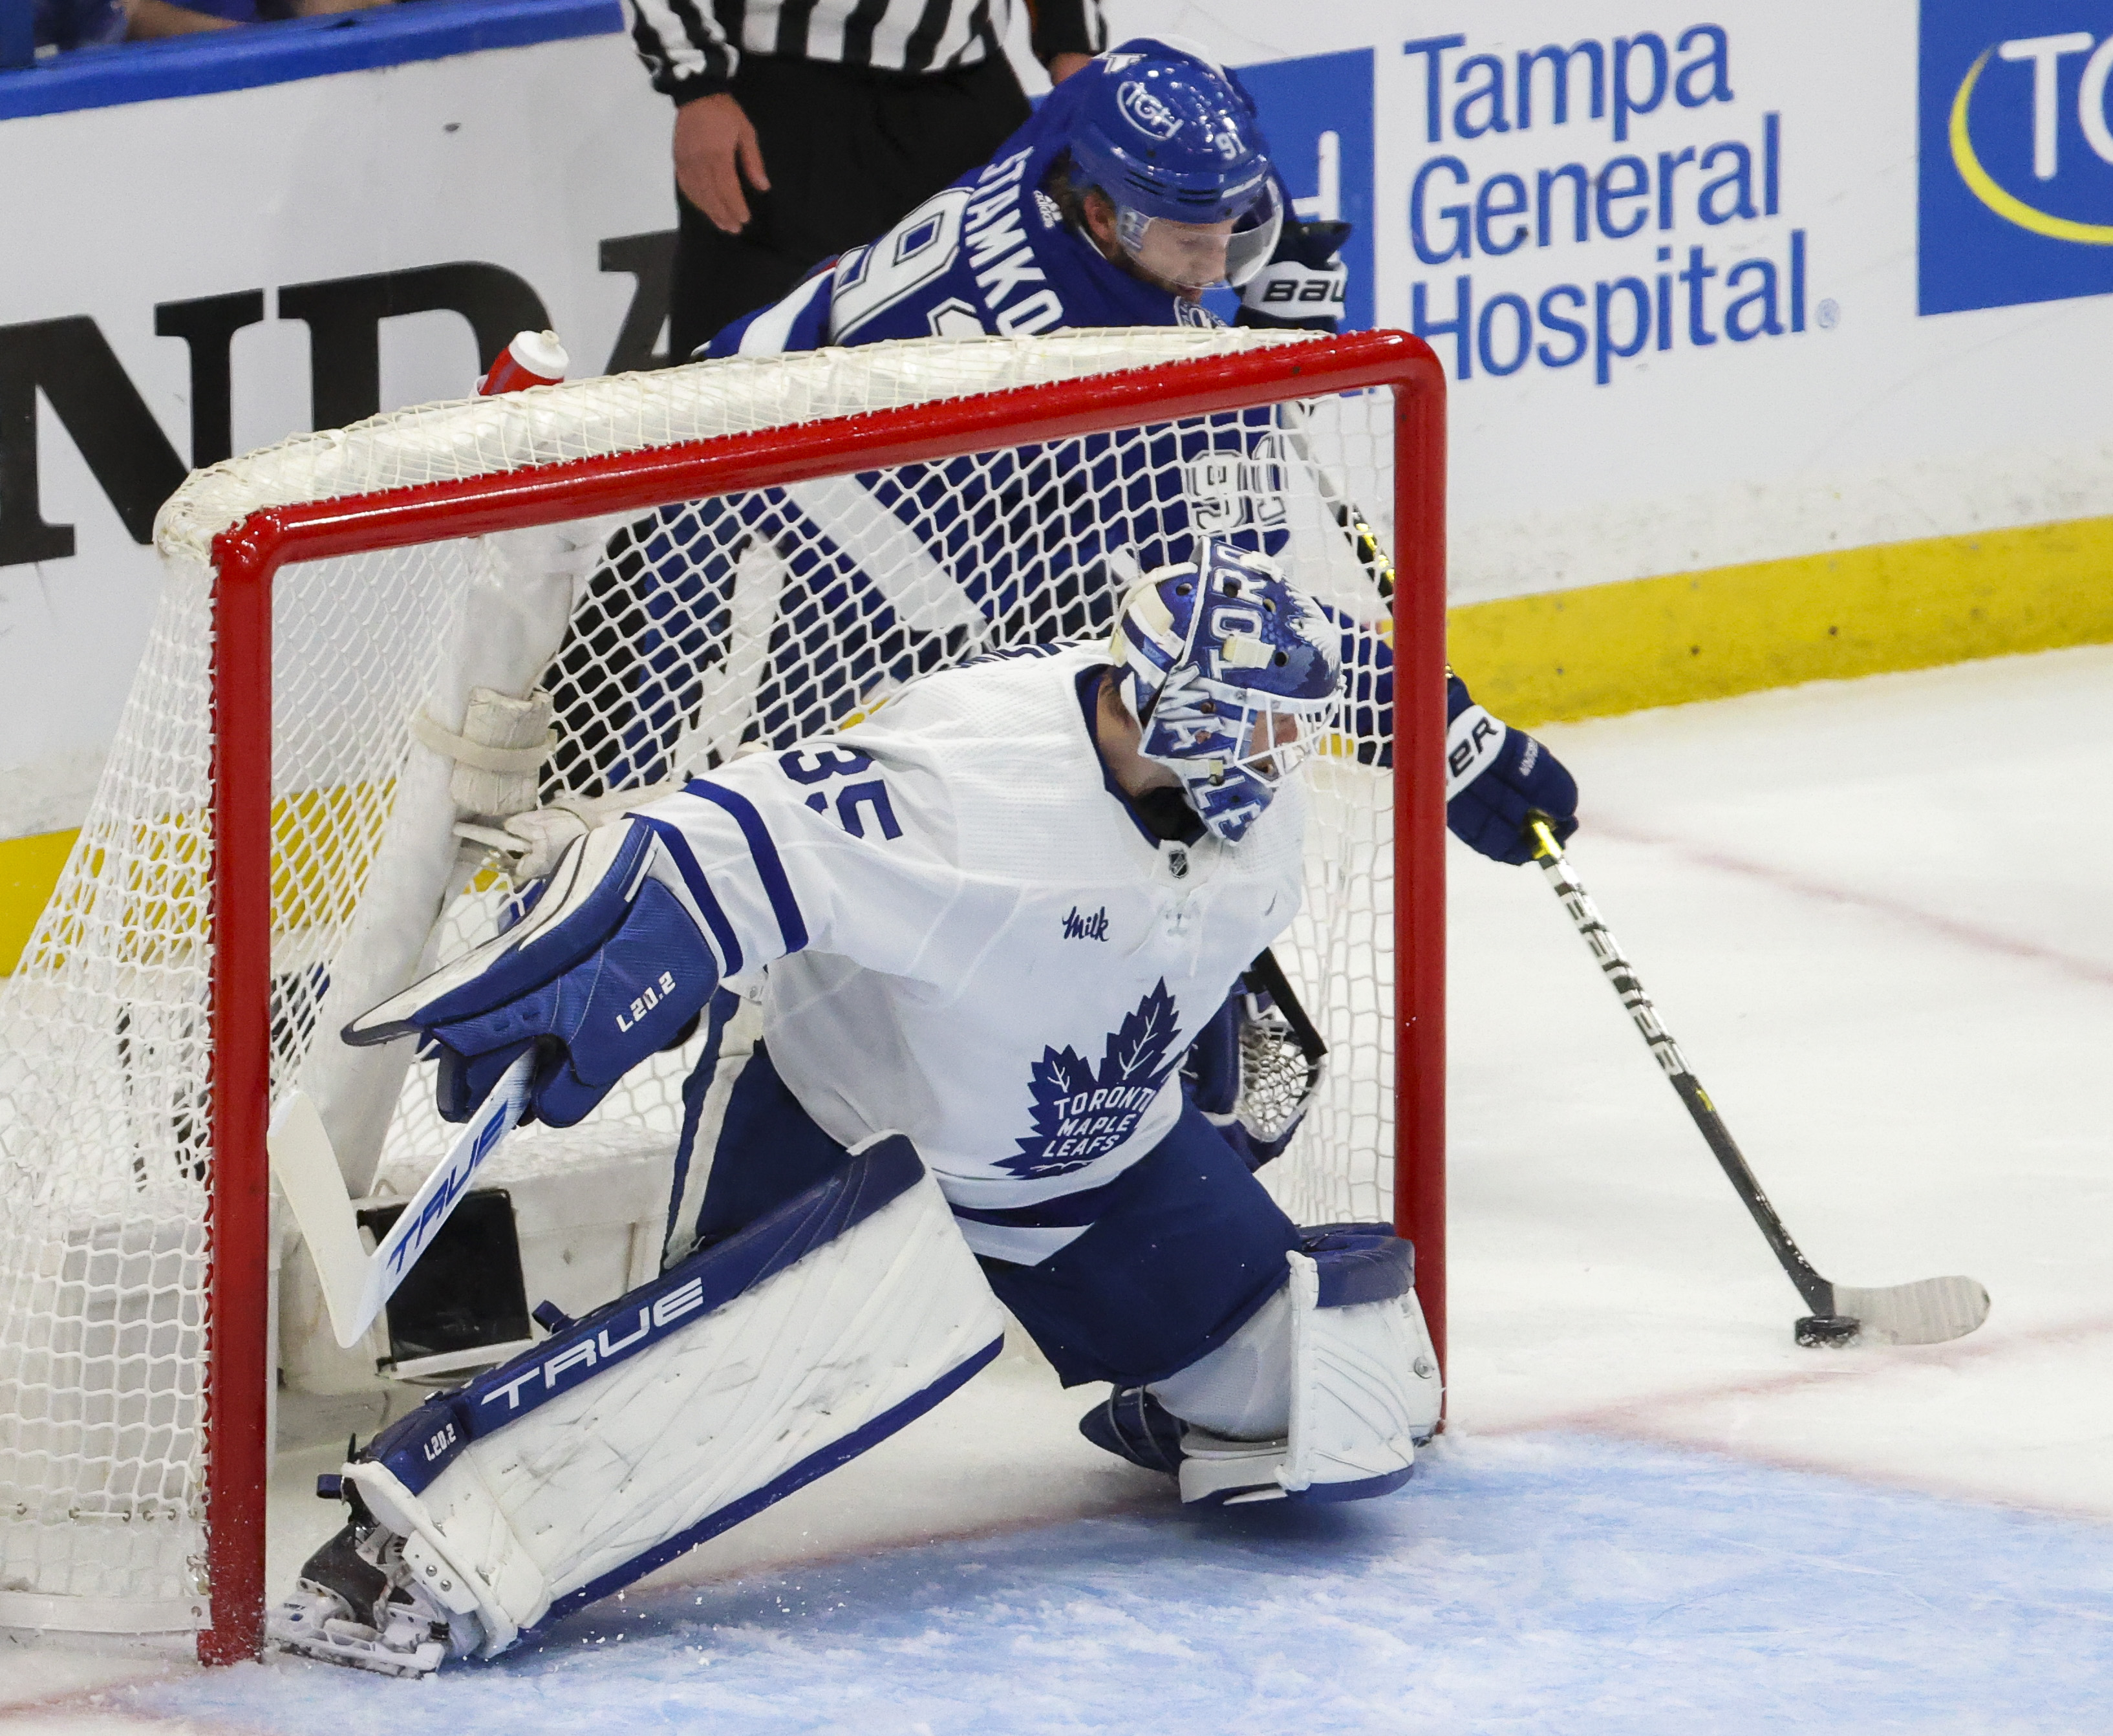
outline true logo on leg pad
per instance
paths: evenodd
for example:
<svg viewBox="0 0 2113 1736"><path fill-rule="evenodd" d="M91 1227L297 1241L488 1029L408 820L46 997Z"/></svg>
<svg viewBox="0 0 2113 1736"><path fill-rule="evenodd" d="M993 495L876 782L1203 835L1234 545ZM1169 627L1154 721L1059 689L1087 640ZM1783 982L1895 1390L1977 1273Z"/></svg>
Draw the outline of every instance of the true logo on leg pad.
<svg viewBox="0 0 2113 1736"><path fill-rule="evenodd" d="M609 1594L855 1457L937 1405L999 1353L1004 1320L945 1200L906 1137L890 1134L857 1148L826 1178L737 1234L691 1256L659 1280L559 1331L536 1350L399 1420L345 1470L345 1482L380 1537L392 1592L450 1656L495 1656L527 1632ZM342 1661L397 1672L418 1648L408 1628L396 1642L367 1629ZM327 1655L290 1599L284 1625L298 1649Z"/></svg>

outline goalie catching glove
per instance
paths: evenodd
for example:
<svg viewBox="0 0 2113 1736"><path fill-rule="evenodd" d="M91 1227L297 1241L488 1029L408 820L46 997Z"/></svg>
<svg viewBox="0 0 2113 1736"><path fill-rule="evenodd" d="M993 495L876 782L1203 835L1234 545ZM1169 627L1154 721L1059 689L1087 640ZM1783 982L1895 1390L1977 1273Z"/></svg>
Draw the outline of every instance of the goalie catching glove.
<svg viewBox="0 0 2113 1736"><path fill-rule="evenodd" d="M705 920L656 829L635 820L598 828L571 843L523 919L504 933L374 1007L344 1030L346 1043L371 1045L416 1034L424 1055L440 1062L436 1104L444 1120L464 1122L515 1060L532 1049L539 1052L526 1115L561 1127L580 1122L632 1066L687 1039L721 977L720 962L706 936Z"/></svg>
<svg viewBox="0 0 2113 1736"><path fill-rule="evenodd" d="M1275 959L1265 952L1196 1037L1184 1062L1181 1081L1189 1097L1253 1172L1282 1154L1296 1133L1325 1076L1326 1046L1290 997L1271 988L1271 979L1282 980Z"/></svg>
<svg viewBox="0 0 2113 1736"><path fill-rule="evenodd" d="M1446 758L1448 826L1462 842L1495 860L1516 865L1532 861L1536 848L1527 830L1530 815L1546 818L1560 843L1577 831L1577 786L1573 777L1539 740L1497 720L1473 701L1463 679L1449 671Z"/></svg>

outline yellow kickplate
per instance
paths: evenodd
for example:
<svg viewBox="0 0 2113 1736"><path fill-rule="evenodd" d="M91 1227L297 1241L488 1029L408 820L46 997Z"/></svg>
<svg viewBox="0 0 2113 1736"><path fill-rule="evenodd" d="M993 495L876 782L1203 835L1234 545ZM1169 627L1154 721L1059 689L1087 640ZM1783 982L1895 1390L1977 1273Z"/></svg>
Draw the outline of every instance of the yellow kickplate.
<svg viewBox="0 0 2113 1736"><path fill-rule="evenodd" d="M0 840L0 975L11 974L57 879L78 833L70 831Z"/></svg>
<svg viewBox="0 0 2113 1736"><path fill-rule="evenodd" d="M1479 701L1496 715L1521 725L1589 718L1796 684L2113 640L2113 519L2097 519L1885 545L1547 593L1456 608L1449 614L1449 656Z"/></svg>

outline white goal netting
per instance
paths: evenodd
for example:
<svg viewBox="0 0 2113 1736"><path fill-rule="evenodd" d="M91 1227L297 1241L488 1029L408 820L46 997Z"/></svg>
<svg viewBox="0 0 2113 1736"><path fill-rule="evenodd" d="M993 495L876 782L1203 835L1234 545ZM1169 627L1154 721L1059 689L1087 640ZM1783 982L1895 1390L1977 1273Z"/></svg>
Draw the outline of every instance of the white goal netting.
<svg viewBox="0 0 2113 1736"><path fill-rule="evenodd" d="M760 743L779 747L865 713L917 675L994 649L1105 634L1122 586L1121 550L1152 567L1216 534L1267 550L1338 615L1353 656L1353 688L1320 759L1304 914L1276 953L1332 1051L1317 1107L1266 1181L1305 1222L1388 1216L1393 1159L1390 812L1385 694L1393 400L1380 391L1040 442L1025 437L964 455L673 504L632 514L290 565L273 591L271 1080L275 1100L299 1084L320 1106L355 1195L436 1160L447 1140L408 1044L353 1052L334 1040L344 1022L441 956L491 932L507 861L481 843L519 802L464 806L459 765L431 743L463 728L472 690L551 697L548 723L532 721L527 802L616 797ZM90 816L16 975L0 988L0 1624L64 1624L67 1601L189 1623L205 1586L201 1421L211 1147L208 1126L212 537L258 509L514 470L1244 350L1305 337L1190 329L924 342L711 363L388 414L351 429L302 436L193 477L162 514L167 592ZM573 1138L664 1154L677 1134L691 1052L674 1052L629 1079ZM489 788L521 779L521 744L495 751ZM221 1248L260 1274L266 1249Z"/></svg>

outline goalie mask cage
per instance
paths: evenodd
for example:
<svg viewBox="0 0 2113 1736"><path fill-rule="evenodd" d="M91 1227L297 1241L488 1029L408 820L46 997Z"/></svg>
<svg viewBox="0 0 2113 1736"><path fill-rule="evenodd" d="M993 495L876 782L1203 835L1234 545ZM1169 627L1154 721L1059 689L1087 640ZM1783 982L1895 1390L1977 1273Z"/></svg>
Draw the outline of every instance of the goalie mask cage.
<svg viewBox="0 0 2113 1736"><path fill-rule="evenodd" d="M775 748L854 718L915 674L988 651L1106 633L1130 567L1180 558L1206 533L1266 548L1338 618L1350 650L1351 689L1308 773L1315 788L1304 911L1276 953L1332 1050L1313 1112L1264 1181L1300 1222L1390 1216L1417 1247L1417 1289L1443 1357L1444 380L1427 347L1399 331L1340 336L1175 328L901 343L716 362L413 409L294 440L193 476L161 514L167 592L92 812L0 1007L0 1626L139 1633L194 1629L208 1662L255 1655L261 1641L276 1259L265 1135L272 1105L299 1085L319 1103L356 1195L392 1157L422 1169L446 1143L409 1044L353 1052L333 1039L348 1017L491 928L499 893L432 729L462 731L471 687L553 695L550 734L485 757L550 799L616 797L760 742ZM696 1043L629 1077L586 1125L672 1145Z"/></svg>

